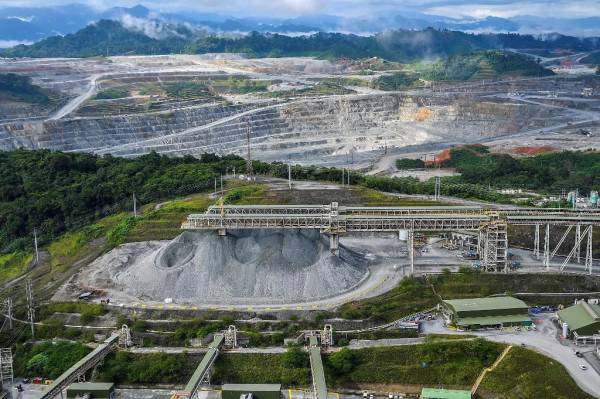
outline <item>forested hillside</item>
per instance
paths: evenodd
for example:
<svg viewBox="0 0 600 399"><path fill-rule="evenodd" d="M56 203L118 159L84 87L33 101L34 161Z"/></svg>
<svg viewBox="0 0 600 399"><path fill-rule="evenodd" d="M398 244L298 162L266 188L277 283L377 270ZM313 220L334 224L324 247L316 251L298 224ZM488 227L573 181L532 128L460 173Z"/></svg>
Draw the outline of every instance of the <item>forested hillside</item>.
<svg viewBox="0 0 600 399"><path fill-rule="evenodd" d="M395 61L407 61L425 58L449 56L490 49L568 49L574 51L588 51L600 48L600 42L591 38L582 39L573 37L557 35L550 40L543 40L530 35L506 34L472 34L456 31L428 29L418 31L412 30L391 31L369 36L334 33L318 33L308 36L291 36L264 33L253 33L236 37L216 36L196 37L184 27L180 27L178 34L159 40L151 38L139 32L126 29L119 22L102 20L73 34L51 37L31 45L21 45L5 50L2 54L9 57L81 57L138 54L160 54L179 53L196 54L212 52L227 52L244 53L252 57L313 56L324 58L362 58L375 56Z"/></svg>
<svg viewBox="0 0 600 399"><path fill-rule="evenodd" d="M450 159L442 162L442 166L456 168L462 175L448 179L467 184L491 185L493 187L508 187L553 192L557 192L579 189L582 194L586 195L592 190L600 190L600 152L579 152L567 151L543 154L524 158L516 158L507 154L491 154L488 148L482 145L472 145L450 150ZM402 169L418 168L425 166L421 160L398 159L396 163L397 168Z"/></svg>
<svg viewBox="0 0 600 399"><path fill-rule="evenodd" d="M66 231L86 225L99 218L118 211L132 208L132 196L134 192L142 204L156 199L197 192L213 187L214 180L229 165L243 166L244 161L234 156L220 158L209 154L199 159L189 157L171 158L154 153L134 159L115 158L110 156L100 157L89 154L69 154L52 152L45 150L33 151L20 150L0 153L0 253L30 247L32 230L36 227L40 233L41 242L46 242Z"/></svg>

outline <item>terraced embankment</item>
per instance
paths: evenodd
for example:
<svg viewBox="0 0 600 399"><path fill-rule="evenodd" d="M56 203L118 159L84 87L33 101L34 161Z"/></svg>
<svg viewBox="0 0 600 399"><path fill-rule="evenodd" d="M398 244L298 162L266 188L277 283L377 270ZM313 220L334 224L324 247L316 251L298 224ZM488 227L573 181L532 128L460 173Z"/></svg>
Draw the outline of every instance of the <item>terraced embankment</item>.
<svg viewBox="0 0 600 399"><path fill-rule="evenodd" d="M99 118L78 118L32 123L17 123L0 125L0 149L10 149L19 147L77 151L90 151L125 156L134 156L153 151L175 155L196 155L207 152L244 154L246 150L246 135L249 124L254 157L265 160L292 160L296 162L321 163L324 156L363 152L426 143L466 143L514 134L526 130L542 128L570 118L569 112L536 105L494 99L484 100L461 94L428 96L393 93L394 94L331 96L263 106L255 105L214 105L179 109L174 111Z"/></svg>

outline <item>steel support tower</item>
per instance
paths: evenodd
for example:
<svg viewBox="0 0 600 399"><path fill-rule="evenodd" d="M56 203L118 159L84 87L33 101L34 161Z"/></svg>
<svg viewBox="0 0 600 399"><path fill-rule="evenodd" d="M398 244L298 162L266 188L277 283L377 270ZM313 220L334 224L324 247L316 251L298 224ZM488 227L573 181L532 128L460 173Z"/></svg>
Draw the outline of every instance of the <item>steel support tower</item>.
<svg viewBox="0 0 600 399"><path fill-rule="evenodd" d="M508 270L507 255L508 246L507 233L507 225L504 221L496 220L491 222L484 224L480 230L480 240L482 241L479 246L480 250L480 258L482 268L487 271L502 271L506 272Z"/></svg>
<svg viewBox="0 0 600 399"><path fill-rule="evenodd" d="M13 383L13 358L11 348L0 348L0 383L5 381L10 380L11 384Z"/></svg>

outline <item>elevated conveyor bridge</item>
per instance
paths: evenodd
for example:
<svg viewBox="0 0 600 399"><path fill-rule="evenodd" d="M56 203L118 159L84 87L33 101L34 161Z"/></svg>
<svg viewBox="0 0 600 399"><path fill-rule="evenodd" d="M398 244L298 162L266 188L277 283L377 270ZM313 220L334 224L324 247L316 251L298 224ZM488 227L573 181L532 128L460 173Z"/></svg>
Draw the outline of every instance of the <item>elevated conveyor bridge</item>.
<svg viewBox="0 0 600 399"><path fill-rule="evenodd" d="M309 349L308 347L313 385L314 399L327 399L327 389L322 360L321 355L321 347L316 336L311 336L309 339Z"/></svg>
<svg viewBox="0 0 600 399"><path fill-rule="evenodd" d="M112 351L119 341L120 334L114 333L96 348L57 378L47 389L40 397L40 399L51 399L61 394L63 390L76 381L88 371L101 362L106 355Z"/></svg>
<svg viewBox="0 0 600 399"><path fill-rule="evenodd" d="M213 342L208 345L208 350L185 387L183 391L180 392L176 395L181 398L193 398L202 384L208 384L210 377L210 371L219 354L220 350L224 343L225 338L224 335L215 335Z"/></svg>
<svg viewBox="0 0 600 399"><path fill-rule="evenodd" d="M582 210L547 208L488 208L475 206L423 207L359 207L339 206L335 201L328 205L301 205L235 206L229 205L211 206L204 214L191 214L182 225L182 229L195 230L217 230L221 235L225 235L227 229L299 229L304 228L317 229L330 235L331 249L337 252L340 234L352 232L388 232L404 230L408 231L411 270L414 271L413 237L415 231L442 231L473 230L479 232L479 251L482 267L487 270L508 270L507 252L508 244L507 225L524 225L535 226L536 235L534 252L539 259L540 253L540 227L544 226L546 230L544 248L544 265L549 268L550 261L556 252L550 250L549 237L550 226L576 227L577 232L573 252L560 267L562 271L570 258L574 256L578 259L584 237L587 237L586 268L591 274L592 266L592 227L600 225L600 210Z"/></svg>

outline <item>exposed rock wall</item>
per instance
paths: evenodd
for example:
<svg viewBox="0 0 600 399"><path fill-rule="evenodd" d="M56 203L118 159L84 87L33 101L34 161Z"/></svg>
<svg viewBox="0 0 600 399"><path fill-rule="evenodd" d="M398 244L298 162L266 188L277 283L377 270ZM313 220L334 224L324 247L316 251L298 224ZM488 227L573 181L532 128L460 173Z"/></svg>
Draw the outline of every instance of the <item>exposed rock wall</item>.
<svg viewBox="0 0 600 399"><path fill-rule="evenodd" d="M550 125L558 118L568 118L567 112L531 104L493 101L458 95L427 97L398 94L339 96L301 100L255 108L240 105L195 107L170 112L102 118L85 118L45 122L41 124L11 124L0 126L0 148L12 148L20 146L73 151L93 151L124 156L134 156L153 151L172 155L199 154L206 152L245 154L247 121L251 124L252 147L256 157L264 160L287 159L317 163L322 156L380 149L386 147L438 142L472 142L486 138L503 136Z"/></svg>

